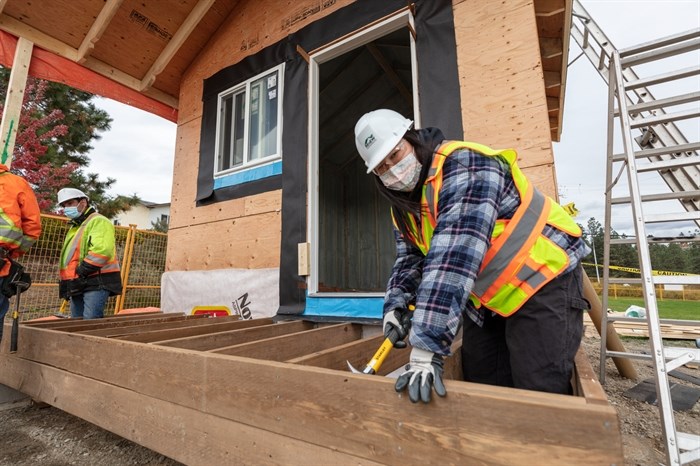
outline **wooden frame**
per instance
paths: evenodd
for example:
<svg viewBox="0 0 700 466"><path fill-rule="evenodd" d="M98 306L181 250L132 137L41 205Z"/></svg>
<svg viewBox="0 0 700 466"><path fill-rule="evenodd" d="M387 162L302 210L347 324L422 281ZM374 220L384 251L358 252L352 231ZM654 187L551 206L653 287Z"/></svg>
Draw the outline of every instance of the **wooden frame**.
<svg viewBox="0 0 700 466"><path fill-rule="evenodd" d="M361 368L384 337L363 337L369 329L348 323L322 325L309 322L225 321L217 325L238 323L243 328L215 333L202 319L172 315L146 319L118 317L102 320L101 334L113 327L116 338L95 335L95 323L75 320L20 326L19 351L10 355L6 338L0 353L0 382L186 464L258 463L297 464L312 461L327 464L385 464L434 462L437 453L445 464L512 464L525 462L541 464L623 463L618 417L597 382L583 353L577 359L579 396L563 396L447 380L448 398L435 400L428 405L412 404L394 391L391 378L352 374L346 369L346 360ZM147 344L119 339L122 331L137 329L178 332L186 321L201 335L178 338L166 333ZM405 364L407 352L395 350L382 368L386 372ZM201 352L180 346L208 348Z"/></svg>

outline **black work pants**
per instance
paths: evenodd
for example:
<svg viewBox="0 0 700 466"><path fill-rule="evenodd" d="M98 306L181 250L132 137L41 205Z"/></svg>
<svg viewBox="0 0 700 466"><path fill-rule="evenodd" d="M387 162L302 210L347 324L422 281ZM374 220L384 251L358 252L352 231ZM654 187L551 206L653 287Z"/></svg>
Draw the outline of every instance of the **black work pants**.
<svg viewBox="0 0 700 466"><path fill-rule="evenodd" d="M532 297L514 314L506 318L488 311L482 328L467 317L464 318L462 354L463 373L466 381L555 393L569 394L572 390L570 382L573 368L573 362L581 341L583 325L582 318L583 310L590 307L583 297L581 268L577 267L572 271L559 276L546 285Z"/></svg>

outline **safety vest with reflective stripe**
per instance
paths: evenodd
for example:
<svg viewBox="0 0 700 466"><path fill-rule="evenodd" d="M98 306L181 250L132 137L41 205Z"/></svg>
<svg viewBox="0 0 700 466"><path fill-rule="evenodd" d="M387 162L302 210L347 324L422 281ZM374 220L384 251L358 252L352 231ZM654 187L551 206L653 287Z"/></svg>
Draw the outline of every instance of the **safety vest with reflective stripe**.
<svg viewBox="0 0 700 466"><path fill-rule="evenodd" d="M28 250L35 240L34 238L26 237L22 229L17 227L10 217L0 208L0 243L11 245L23 251Z"/></svg>
<svg viewBox="0 0 700 466"><path fill-rule="evenodd" d="M512 315L535 293L564 270L570 264L566 251L542 234L545 223L575 237L581 237L581 229L558 203L536 190L516 164L517 154L514 149L496 150L480 144L461 141L448 141L441 146L434 157L431 168L422 190L420 229L413 214L406 217L409 230L408 240L417 246L425 256L429 252L431 239L439 215L437 211L439 195L443 180L442 168L447 156L457 150L468 149L485 156L502 158L509 164L514 182L522 202L511 219L497 219L489 246L474 285L470 298L477 307L484 306L504 316Z"/></svg>
<svg viewBox="0 0 700 466"><path fill-rule="evenodd" d="M88 216L79 227L74 227L70 229L64 242L60 264L60 280L69 280L77 278L76 269L83 260L92 265L100 267L100 274L120 272L119 264L117 260L115 243L113 235L100 235L97 231L87 234L93 238L85 238L86 231L92 230L100 222L107 222L109 227L113 228L108 219L96 212ZM101 250L107 254L102 254L95 251L94 245L99 243ZM93 245L93 250L89 249L90 241Z"/></svg>

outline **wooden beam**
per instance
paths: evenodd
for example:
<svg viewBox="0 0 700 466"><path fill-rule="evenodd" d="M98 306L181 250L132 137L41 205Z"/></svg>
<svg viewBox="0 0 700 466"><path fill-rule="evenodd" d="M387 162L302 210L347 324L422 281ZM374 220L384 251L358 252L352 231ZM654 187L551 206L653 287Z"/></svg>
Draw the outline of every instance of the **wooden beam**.
<svg viewBox="0 0 700 466"><path fill-rule="evenodd" d="M2 14L2 12L4 9L7 3L7 0L0 0L0 14Z"/></svg>
<svg viewBox="0 0 700 466"><path fill-rule="evenodd" d="M0 150L2 150L0 157L0 162L10 168L13 157L15 142L21 116L23 100L33 48L33 43L26 38L20 37L17 44L9 80L2 118L0 125Z"/></svg>
<svg viewBox="0 0 700 466"><path fill-rule="evenodd" d="M561 86L561 73L557 71L544 71L544 75L545 89L549 89Z"/></svg>
<svg viewBox="0 0 700 466"><path fill-rule="evenodd" d="M24 37L44 49L74 62L78 62L78 50L63 42L53 38L15 19L3 14L0 18L0 28L18 37ZM153 88L142 93L141 86L141 80L124 72L112 67L93 57L87 56L82 65L91 70L116 82L146 95L158 101L174 108L178 108L178 98Z"/></svg>
<svg viewBox="0 0 700 466"><path fill-rule="evenodd" d="M35 400L49 404L129 440L151 449L184 464L195 466L234 464L260 464L263 458L265 464L359 464L369 466L380 466L380 463L340 452L333 448L294 439L284 434L278 434L170 402L37 363L9 357L0 357L0 367L5 383L21 387L21 391ZM188 392L188 387L184 387L183 392ZM167 384L162 387L168 392Z"/></svg>
<svg viewBox="0 0 700 466"><path fill-rule="evenodd" d="M227 331L191 337L180 338L157 342L156 344L160 346L165 346L202 351L210 350L258 340L307 330L314 328L314 324L307 321L295 321L291 322L281 322L272 324L237 330Z"/></svg>
<svg viewBox="0 0 700 466"><path fill-rule="evenodd" d="M326 350L320 351L296 358L288 359L286 362L293 364L320 367L344 371L348 371L347 362L351 364L358 370L362 371L371 358L382 343L384 339L384 335L377 335L376 337L368 338L335 346ZM394 349L389 354L377 373L380 375L387 375L408 362L409 352L405 350L398 350Z"/></svg>
<svg viewBox="0 0 700 466"><path fill-rule="evenodd" d="M546 97L548 110L550 112L559 110L559 98L555 97Z"/></svg>
<svg viewBox="0 0 700 466"><path fill-rule="evenodd" d="M342 323L298 333L290 334L212 350L213 353L241 356L272 361L282 361L328 349L352 341L360 340L362 333L361 325Z"/></svg>
<svg viewBox="0 0 700 466"><path fill-rule="evenodd" d="M81 331L77 333L89 335L100 336L110 338L149 331L192 326L204 325L209 324L212 318L206 315L181 315L164 322L136 324L124 327L111 327L99 329ZM226 317L220 317L216 319L229 319Z"/></svg>
<svg viewBox="0 0 700 466"><path fill-rule="evenodd" d="M564 0L535 0L534 3L536 16L541 17L545 17L552 16L558 14L564 13L566 10L566 5Z"/></svg>
<svg viewBox="0 0 700 466"><path fill-rule="evenodd" d="M86 57L91 54L96 42L99 40L123 2L123 0L107 0L96 19L92 24L89 30L78 49L77 56L77 60L79 63L83 63Z"/></svg>
<svg viewBox="0 0 700 466"><path fill-rule="evenodd" d="M376 46L370 43L365 46L375 60L383 70L386 76L407 102L412 105L413 101L412 93L408 90L386 59Z"/></svg>
<svg viewBox="0 0 700 466"><path fill-rule="evenodd" d="M148 343L171 340L202 335L207 335L220 332L235 330L272 324L272 319L262 319L213 322L208 322L204 325L198 326L189 326L185 328L169 328L161 330L154 330L142 332L136 334L117 337L116 338L121 340Z"/></svg>
<svg viewBox="0 0 700 466"><path fill-rule="evenodd" d="M68 327L73 327L84 323L88 326L95 323L100 323L107 325L114 322L118 325L123 325L128 322L153 319L160 319L165 315L160 312L151 312L153 313L135 314L131 314L124 316L111 316L96 320L85 320L81 318L74 318L46 321L31 321L22 324L42 328L48 328L54 330L62 330ZM166 316L172 316L183 315L177 313L171 313Z"/></svg>
<svg viewBox="0 0 700 466"><path fill-rule="evenodd" d="M141 344L29 327L21 339L16 355L7 354L8 342L4 339L0 355L0 382L15 388L40 385L41 395L54 404L84 390L69 390L63 385L55 385L45 377L44 367L50 372L61 369L67 378L79 376L230 421L307 443L383 464L398 464L410 458L413 463L434 463L437 444L442 464L555 464L564 457L569 464L623 464L618 417L613 407L588 403L584 398L446 380L447 398L434 398L429 406L411 404L404 394L397 394L390 379L319 368ZM197 439L201 432L184 416L154 421L159 434L163 425L194 433L181 440L180 450L199 450ZM70 412L86 401L85 396L76 396L60 408ZM155 400L140 398L145 403L137 406L143 411L157 411L160 406ZM111 422L122 415L100 408L96 414L105 418L102 422ZM106 386L90 386L90 393L101 402ZM136 415L131 422L151 427L142 416ZM106 395L121 407L120 392ZM240 463L254 463L254 458L241 457ZM77 379L70 379L71 387L82 386ZM510 448L498 448L507 443Z"/></svg>
<svg viewBox="0 0 700 466"><path fill-rule="evenodd" d="M543 59L553 58L563 55L562 40L559 38L542 37L539 39L541 55Z"/></svg>
<svg viewBox="0 0 700 466"><path fill-rule="evenodd" d="M195 6L158 57L140 82L140 90L142 91L151 87L155 81L157 75L161 73L184 43L200 21L202 20L213 4L216 0L200 0Z"/></svg>

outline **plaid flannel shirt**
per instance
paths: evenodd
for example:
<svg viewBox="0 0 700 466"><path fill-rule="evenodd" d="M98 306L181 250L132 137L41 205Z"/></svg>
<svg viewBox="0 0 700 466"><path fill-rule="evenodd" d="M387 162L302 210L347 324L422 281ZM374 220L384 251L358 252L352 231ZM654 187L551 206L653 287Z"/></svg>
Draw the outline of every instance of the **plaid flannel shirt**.
<svg viewBox="0 0 700 466"><path fill-rule="evenodd" d="M469 298L477 275L490 244L490 238L497 218L511 218L520 204L520 198L508 165L504 160L480 155L470 150L459 150L448 156L443 166L443 185L439 195L437 224L434 230L428 255L424 256L418 248L407 241L395 230L397 258L390 277L385 298L384 312L397 308L405 308L414 297L416 306L409 340L411 345L443 355L450 355L450 347L459 328L463 310L476 324L483 325L485 309L475 309ZM546 225L543 234L567 252L571 263L563 273L573 270L582 258L589 254L590 250L583 240Z"/></svg>

